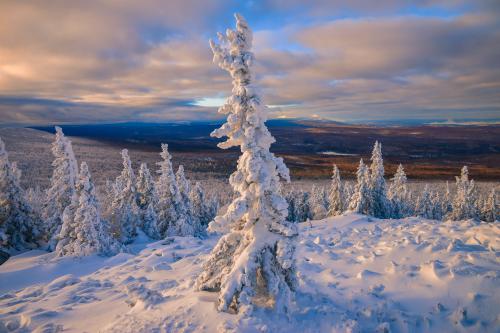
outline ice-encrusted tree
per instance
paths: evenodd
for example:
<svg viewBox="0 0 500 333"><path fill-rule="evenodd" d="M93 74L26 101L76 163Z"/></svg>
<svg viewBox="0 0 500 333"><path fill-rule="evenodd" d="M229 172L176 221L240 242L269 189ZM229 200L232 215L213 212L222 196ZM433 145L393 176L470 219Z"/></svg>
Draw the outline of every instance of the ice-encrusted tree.
<svg viewBox="0 0 500 333"><path fill-rule="evenodd" d="M327 215L327 209L328 211L325 189L319 186L313 185L310 198L309 198L311 210L311 217L316 220L324 219Z"/></svg>
<svg viewBox="0 0 500 333"><path fill-rule="evenodd" d="M333 168L331 182L329 193L328 200L329 205L328 216L334 216L342 214L345 210L346 206L344 198L344 187L341 181L340 174L338 167L334 163Z"/></svg>
<svg viewBox="0 0 500 333"><path fill-rule="evenodd" d="M353 195L351 197L349 205L349 210L357 213L364 214L368 214L370 196L369 181L369 173L368 169L361 158L357 171L357 182L354 191Z"/></svg>
<svg viewBox="0 0 500 333"><path fill-rule="evenodd" d="M108 256L115 254L120 250L120 246L116 240L112 237L107 223L101 219L99 205L96 196L94 186L91 180L91 176L86 163L82 162L76 186L76 190L73 196L71 205L67 206L63 214L63 223L58 238L59 240L56 246L56 252L58 256L66 256L70 255L79 256L85 256L95 254Z"/></svg>
<svg viewBox="0 0 500 333"><path fill-rule="evenodd" d="M135 213L135 202L136 192L135 183L136 181L135 176L127 149L123 149L121 153L123 162L123 168L121 174L116 178L114 188L115 192L111 211L112 211L111 218L112 223L119 233L119 237L122 243L127 244L132 242L137 235L136 223L137 217Z"/></svg>
<svg viewBox="0 0 500 333"><path fill-rule="evenodd" d="M475 185L473 180L469 180L469 174L467 166L464 166L461 171L461 176L456 178L456 192L455 197L452 204L452 210L448 217L452 220L457 220L474 219L478 217L478 213L477 209L475 205L476 196L476 192Z"/></svg>
<svg viewBox="0 0 500 333"><path fill-rule="evenodd" d="M227 30L226 35L219 34L221 45L210 42L214 55L214 60L223 69L229 72L233 80L232 94L218 111L223 114L227 114L227 122L211 134L217 138L228 137L225 142L219 143L219 147L225 149L239 145L243 154L239 157L237 170L230 176L230 183L239 196L232 201L224 215L216 217L213 223L230 226L230 232L221 237L204 266L204 270L197 280L196 287L201 290L219 291L217 310L231 312L250 312L254 306L272 307L279 312L288 312L291 297L296 287L296 270L294 257L297 228L295 224L286 221L287 213L287 203L280 193L280 178L289 181L289 172L282 159L274 156L269 150L271 144L275 141L266 127L267 110L252 82L251 67L253 63L253 55L251 51L252 35L247 23L240 15L236 15L236 30Z"/></svg>
<svg viewBox="0 0 500 333"><path fill-rule="evenodd" d="M401 218L407 216L408 212L408 208L409 200L408 193L407 178L403 167L400 163L396 172L391 180L389 187L387 196L391 204L391 216L394 218Z"/></svg>
<svg viewBox="0 0 500 333"><path fill-rule="evenodd" d="M494 187L490 192L483 205L481 211L481 217L483 221L490 222L494 222L498 220L499 213L497 204L496 191Z"/></svg>
<svg viewBox="0 0 500 333"><path fill-rule="evenodd" d="M62 223L62 215L66 207L70 204L75 191L75 186L78 175L78 165L72 148L71 141L65 137L60 127L55 127L56 132L54 141L52 144L52 152L54 159L52 163L53 169L49 188L46 192L45 202L43 208L42 216L45 221L46 230L48 241L48 250L54 250L57 242L57 237L59 234Z"/></svg>
<svg viewBox="0 0 500 333"><path fill-rule="evenodd" d="M441 197L437 191L433 191L430 196L432 212L432 218L436 220L440 220L443 218L442 201Z"/></svg>
<svg viewBox="0 0 500 333"><path fill-rule="evenodd" d="M306 191L302 190L298 190L297 193L295 200L295 212L294 214L297 222L303 222L307 220L312 218L312 213L310 203L310 193Z"/></svg>
<svg viewBox="0 0 500 333"><path fill-rule="evenodd" d="M136 188L136 195L135 200L137 211L138 221L139 219L138 226L148 237L155 239L159 239L160 237L157 224L158 222L157 216L154 208L158 201L152 177L146 163L141 163L137 177Z"/></svg>
<svg viewBox="0 0 500 333"><path fill-rule="evenodd" d="M24 191L21 186L19 177L20 175L10 161L4 144L0 137L0 248L7 251L28 249L37 247L42 239L42 224L40 218L26 200Z"/></svg>
<svg viewBox="0 0 500 333"><path fill-rule="evenodd" d="M369 208L369 215L380 218L386 218L390 209L389 203L387 199L386 186L384 175L384 170L382 154L382 145L376 140L372 154L371 159L369 188L370 194L368 202Z"/></svg>

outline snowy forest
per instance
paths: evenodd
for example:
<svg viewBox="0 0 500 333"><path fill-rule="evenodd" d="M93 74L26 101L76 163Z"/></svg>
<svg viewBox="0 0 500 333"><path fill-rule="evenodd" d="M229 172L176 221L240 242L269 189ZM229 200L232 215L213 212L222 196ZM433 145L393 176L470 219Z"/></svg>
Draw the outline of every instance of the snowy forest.
<svg viewBox="0 0 500 333"><path fill-rule="evenodd" d="M174 170L168 143L160 144L156 166L141 163L136 169L127 149L121 151L123 166L121 173L101 187L96 186L92 176L101 170L91 170L85 161L77 161L71 141L58 126L50 149L53 154L51 184L46 188L21 186L22 174L16 162L9 159L8 147L0 140L0 332L59 332L63 331L136 332L464 332L497 332L499 328L499 211L495 186L477 187L466 166L459 170L453 184L413 186L408 180L402 164L392 176L385 173L382 142L374 142L370 161L360 160L354 181L341 179L341 170L334 164L328 185L313 182L312 188L295 186L284 160L270 151L275 140L266 126L268 110L254 81L252 42L252 31L243 17L236 14L236 29L218 35L218 42L210 41L215 63L231 76L233 93L219 110L228 120L211 135L224 140L217 145L222 149L240 148L237 167L228 181L210 188L188 178L182 165Z"/></svg>

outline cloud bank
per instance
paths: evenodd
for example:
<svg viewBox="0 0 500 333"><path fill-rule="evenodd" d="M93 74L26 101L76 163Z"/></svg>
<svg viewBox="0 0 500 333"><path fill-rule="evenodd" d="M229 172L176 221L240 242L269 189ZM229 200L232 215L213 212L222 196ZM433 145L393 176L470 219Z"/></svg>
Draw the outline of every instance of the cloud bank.
<svg viewBox="0 0 500 333"><path fill-rule="evenodd" d="M217 32L233 25L232 12L241 12L255 29L256 79L262 87L273 117L309 117L348 121L395 119L491 119L500 117L500 6L494 1L463 2L458 0L443 2L431 1L407 2L384 0L374 5L374 1L245 1L114 1L6 1L0 2L0 124L30 124L132 121L205 120L217 118L216 107L195 101L219 99L229 92L229 78L213 64L207 40Z"/></svg>

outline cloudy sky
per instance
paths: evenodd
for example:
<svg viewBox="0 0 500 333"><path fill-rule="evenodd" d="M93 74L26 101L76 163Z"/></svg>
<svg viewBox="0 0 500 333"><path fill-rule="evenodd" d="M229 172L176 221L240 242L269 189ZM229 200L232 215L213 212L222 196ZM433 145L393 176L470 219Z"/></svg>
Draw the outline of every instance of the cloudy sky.
<svg viewBox="0 0 500 333"><path fill-rule="evenodd" d="M234 24L233 12L241 12L254 30L254 49L257 61L255 69L257 82L261 85L266 104L271 105L271 117L303 117L355 122L410 119L485 120L500 120L500 1L494 0L414 0L318 0L314 1L284 0L251 1L221 0L144 0L31 1L1 0L0 5L0 124L40 124L130 121L206 120L217 118L216 107L230 91L230 77L214 64L207 40Z"/></svg>

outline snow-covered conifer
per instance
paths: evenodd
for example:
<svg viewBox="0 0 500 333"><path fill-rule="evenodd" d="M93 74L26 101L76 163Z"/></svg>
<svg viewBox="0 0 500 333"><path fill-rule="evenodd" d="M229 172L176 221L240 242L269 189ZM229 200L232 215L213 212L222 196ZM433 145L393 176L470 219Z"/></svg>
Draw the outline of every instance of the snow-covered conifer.
<svg viewBox="0 0 500 333"><path fill-rule="evenodd" d="M33 209L26 200L24 191L20 185L19 180L20 173L13 168L2 140L0 138L0 248L8 252L11 250L21 250L38 246L42 236L42 226L41 221Z"/></svg>
<svg viewBox="0 0 500 333"><path fill-rule="evenodd" d="M341 181L340 174L338 167L334 163L333 170L331 184L329 192L328 201L329 205L328 216L334 216L342 214L345 211L346 207L344 189L344 187Z"/></svg>
<svg viewBox="0 0 500 333"><path fill-rule="evenodd" d="M157 172L159 175L156 185L156 189L158 200L157 212L158 212L158 228L161 236L165 237L169 228L177 219L177 206L180 204L181 200L176 181L171 161L171 156L168 150L168 144L161 144L162 151L160 154L162 161L157 163L159 169Z"/></svg>
<svg viewBox="0 0 500 333"><path fill-rule="evenodd" d="M443 218L442 201L440 196L438 192L437 191L433 191L430 196L432 211L432 218L436 220L442 220Z"/></svg>
<svg viewBox="0 0 500 333"><path fill-rule="evenodd" d="M135 200L137 211L137 215L139 220L138 225L141 230L149 237L155 239L159 239L160 237L157 224L158 223L156 213L154 209L158 201L152 177L146 163L141 163L137 178L136 189L136 196Z"/></svg>
<svg viewBox="0 0 500 333"><path fill-rule="evenodd" d="M448 216L452 210L452 202L450 190L448 181L446 181L445 193L441 201L442 205L441 209L443 213L443 217Z"/></svg>
<svg viewBox="0 0 500 333"><path fill-rule="evenodd" d="M478 213L477 209L475 205L476 196L476 192L475 185L473 180L469 180L469 174L467 166L464 166L461 171L461 176L456 178L456 192L455 197L452 204L452 210L450 214L449 218L453 220L462 220L474 218L478 218Z"/></svg>
<svg viewBox="0 0 500 333"><path fill-rule="evenodd" d="M431 199L431 194L429 190L428 185L426 184L423 191L419 197L417 198L415 206L415 212L417 216L422 217L428 219L433 219L433 205Z"/></svg>
<svg viewBox="0 0 500 333"><path fill-rule="evenodd" d="M495 188L493 188L484 202L481 213L482 220L488 222L494 222L498 220L499 218L499 213L497 201L496 196L496 192Z"/></svg>
<svg viewBox="0 0 500 333"><path fill-rule="evenodd" d="M211 211L211 209L208 203L205 195L204 190L200 183L201 182L196 182L194 186L191 188L190 195L190 200L192 204L193 215L198 219L202 227L205 228L208 224L215 216Z"/></svg>
<svg viewBox="0 0 500 333"><path fill-rule="evenodd" d="M121 153L123 161L123 168L121 174L116 178L114 188L115 189L114 198L112 204L112 210L111 221L115 228L115 229L119 230L119 237L122 243L127 244L132 242L137 235L136 223L137 217L135 214L135 203L136 191L135 184L136 182L134 172L132 168L130 158L127 149L123 149Z"/></svg>
<svg viewBox="0 0 500 333"><path fill-rule="evenodd" d="M252 34L245 20L236 14L237 26L236 30L227 30L226 35L218 34L222 45L210 42L214 55L214 59L220 67L228 71L233 79L233 94L218 111L228 115L226 123L212 133L217 138L226 136L227 140L218 146L224 149L240 145L242 154L239 159L237 170L230 176L230 183L239 196L229 205L225 215L215 217L214 223L230 226L231 230L227 235L222 236L204 266L204 270L198 279L197 286L200 290L219 291L218 309L222 311L241 312L251 311L254 305L271 306L278 312L286 312L289 307L290 299L296 287L296 272L294 255L297 232L296 225L286 221L287 203L279 193L281 178L289 181L289 172L282 159L274 156L269 150L271 144L275 141L265 125L267 110L252 83L251 65L253 64L253 55L251 51Z"/></svg>
<svg viewBox="0 0 500 333"><path fill-rule="evenodd" d="M198 235L202 232L202 228L199 221L193 213L193 208L190 196L191 187L188 180L186 179L184 171L184 167L180 165L176 173L176 180L181 200L180 204L177 207L178 219L174 225L174 231L173 235L186 236L191 236Z"/></svg>
<svg viewBox="0 0 500 333"><path fill-rule="evenodd" d="M55 127L56 131L55 139L52 145L52 153L54 157L52 164L53 170L49 188L46 193L42 216L45 221L49 250L54 250L57 242L56 238L59 234L62 223L62 215L65 209L71 202L75 189L76 180L78 176L78 167L74 153L72 148L71 141L65 137L60 127Z"/></svg>
<svg viewBox="0 0 500 333"><path fill-rule="evenodd" d="M311 218L316 220L325 219L327 212L327 203L325 189L319 186L313 185L310 196L309 200L309 204L311 209Z"/></svg>
<svg viewBox="0 0 500 333"><path fill-rule="evenodd" d="M298 190L297 193L295 200L295 217L297 220L297 222L303 222L307 220L312 218L312 213L310 203L310 193L306 191L302 190Z"/></svg>
<svg viewBox="0 0 500 333"><path fill-rule="evenodd" d="M368 202L369 208L368 210L370 215L380 218L386 218L390 210L389 201L387 200L386 187L384 176L384 169L382 155L382 145L376 140L373 150L371 159L369 188L370 194Z"/></svg>
<svg viewBox="0 0 500 333"><path fill-rule="evenodd" d="M396 172L391 180L388 191L388 199L391 204L391 216L394 218L401 218L407 216L408 212L408 208L409 201L407 183L407 178L402 165L400 163Z"/></svg>
<svg viewBox="0 0 500 333"><path fill-rule="evenodd" d="M369 173L368 169L361 158L357 171L357 181L354 192L350 200L349 206L349 210L358 213L364 214L368 214L370 196L369 183Z"/></svg>
<svg viewBox="0 0 500 333"><path fill-rule="evenodd" d="M56 247L56 251L59 256L75 255L76 256L84 256L93 254L106 255L112 255L117 253L121 249L116 240L111 236L108 225L100 216L100 211L94 188L86 162L82 162L76 186L76 191L72 198L72 202L65 210L63 214L63 222Z"/></svg>

